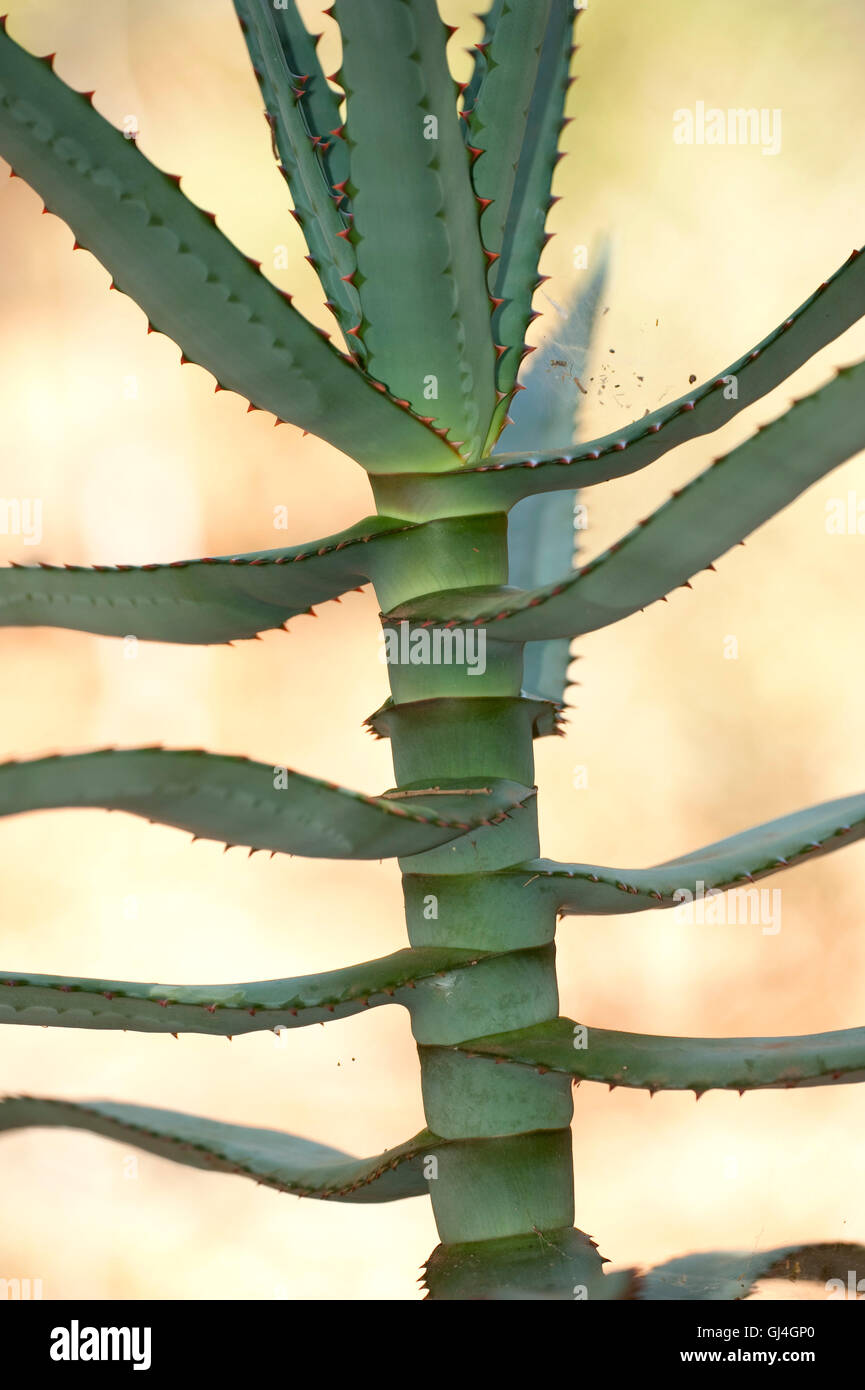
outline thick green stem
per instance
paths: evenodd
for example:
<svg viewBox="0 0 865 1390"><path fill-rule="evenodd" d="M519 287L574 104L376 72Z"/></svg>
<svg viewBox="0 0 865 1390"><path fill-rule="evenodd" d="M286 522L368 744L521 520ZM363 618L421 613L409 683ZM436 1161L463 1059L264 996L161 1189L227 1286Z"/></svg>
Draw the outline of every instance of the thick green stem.
<svg viewBox="0 0 865 1390"><path fill-rule="evenodd" d="M528 881L494 872L538 855L537 814L532 803L504 824L491 826L448 846L402 861L408 935L412 945L445 944L496 953L470 969L442 977L434 990L425 990L412 1010L412 1028L418 1044L426 1119L431 1131L457 1143L440 1152L431 1194L441 1241L449 1245L569 1227L574 1222L570 1129L572 1102L568 1078L507 1064L498 1065L451 1050L454 1044L489 1033L524 1027L558 1017L554 938L555 909ZM457 650L412 644L413 632L395 635L389 669L394 706L387 717L398 787L477 786L486 778L504 778L532 786L534 774L532 743L535 709L520 696L522 653L519 645L494 642L481 630L473 647ZM437 567L442 587L470 583L506 582L507 563L505 531L480 518L454 518L454 577L448 576L448 546L441 546ZM399 575L400 588L410 597L413 575ZM414 583L428 583L424 565Z"/></svg>

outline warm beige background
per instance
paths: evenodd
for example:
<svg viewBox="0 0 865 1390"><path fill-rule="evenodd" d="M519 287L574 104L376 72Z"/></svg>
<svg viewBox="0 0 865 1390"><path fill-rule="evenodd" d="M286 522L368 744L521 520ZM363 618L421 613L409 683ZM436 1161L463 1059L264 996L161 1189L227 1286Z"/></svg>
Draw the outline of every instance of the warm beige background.
<svg viewBox="0 0 865 1390"><path fill-rule="evenodd" d="M587 429L602 433L717 371L767 333L863 240L860 151L865 10L854 0L592 1L581 25L567 145L545 267L563 289L575 246L615 233L615 268L595 371L611 383L591 404ZM545 853L622 865L647 863L865 783L862 537L825 535L825 501L865 487L863 458L838 471L672 601L579 642L581 689L567 739L538 745ZM1 497L43 497L45 538L39 550L0 535L0 559L140 563L298 542L342 528L371 507L364 475L343 457L222 393L164 337L146 336L141 311L107 289L108 277L18 180L2 186ZM177 981L249 979L329 968L403 945L396 867L253 859L121 816L69 811L7 821L0 826L2 968ZM425 1200L361 1209L299 1200L141 1156L136 1177L125 1176L125 1148L82 1135L33 1130L0 1145L0 1275L43 1277L46 1297L414 1298L416 1270L437 1239ZM365 593L292 624L292 632L230 649L143 647L128 661L119 642L50 630L0 633L2 756L160 741L248 754L375 791L390 782L388 750L359 727L385 694L373 597ZM704 1246L752 1248L799 1239L863 1238L863 1088L737 1096L645 1095L585 1085L576 1095L577 1219L615 1263L649 1262ZM272 156L254 82L229 0L11 0L10 34L36 52L58 50L57 70L115 123L136 116L142 149L267 267L279 243L290 247L291 270L273 273L322 324L327 322ZM862 846L782 878L783 930L775 937L746 926L686 928L662 914L563 923L560 956L563 1011L598 1025L664 1032L727 1034L818 1031L865 1023ZM3 1029L0 1090L128 1099L291 1130L362 1153L399 1143L423 1123L407 1017L396 1009L289 1036L220 1040ZM587 547L595 552L718 454L865 350L860 326L718 436L684 449L640 475L592 492ZM783 108L783 152L673 146L672 111L696 103ZM451 52L478 34L465 0L447 0L444 17L466 23ZM290 532L272 530L273 507L290 506ZM575 765L588 765L589 789L572 788ZM725 636L739 638L739 660L723 660Z"/></svg>

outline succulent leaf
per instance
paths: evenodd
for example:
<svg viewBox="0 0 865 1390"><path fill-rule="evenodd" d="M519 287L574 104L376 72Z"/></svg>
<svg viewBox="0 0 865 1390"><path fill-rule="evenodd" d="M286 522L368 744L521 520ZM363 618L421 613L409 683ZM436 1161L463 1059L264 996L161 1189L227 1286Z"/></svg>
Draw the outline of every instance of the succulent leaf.
<svg viewBox="0 0 865 1390"><path fill-rule="evenodd" d="M843 1286L834 1296L848 1292L850 1271L862 1268L865 1261L865 1247L854 1243L838 1242L786 1246L759 1252L700 1252L670 1260L649 1270L638 1279L635 1296L643 1300L734 1301L748 1298L758 1281L770 1279L800 1280L827 1284L831 1281ZM855 1286L850 1297L857 1297Z"/></svg>
<svg viewBox="0 0 865 1390"><path fill-rule="evenodd" d="M477 208L469 173L469 157L459 128L455 86L446 61L446 31L433 0L336 0L334 11L343 35L343 78L347 99L347 127L351 164L352 236L356 251L363 320L361 335L368 350L368 369L394 396L406 398L418 414L432 417L468 457L478 458L494 406L494 351Z"/></svg>
<svg viewBox="0 0 865 1390"><path fill-rule="evenodd" d="M270 0L233 0L260 88L280 166L291 190L295 214L301 226L316 270L344 334L356 326L360 318L360 301L351 277L357 266L353 248L344 234L350 222L342 210L339 192L334 187L328 155L338 158L335 146L347 166L349 151L337 132L341 124L337 99L330 89L319 64L313 39L307 32L292 0L289 8L275 9ZM348 337L353 352L362 356L364 347L357 338Z"/></svg>
<svg viewBox="0 0 865 1390"><path fill-rule="evenodd" d="M141 640L200 644L225 643L283 627L289 619L365 583L393 563L394 547L403 549L406 536L418 527L389 518L374 515L335 535L286 549L142 566L15 566L0 569L0 626L54 626L119 637L134 635Z"/></svg>
<svg viewBox="0 0 865 1390"><path fill-rule="evenodd" d="M313 35L308 31L298 10L297 0L282 0L281 4L272 5L273 19L286 62L292 76L299 79L303 90L300 99L305 122L314 141L330 187L338 190L349 175L349 152L341 127L339 96L330 86L318 59L317 43L321 35ZM244 4L266 8L267 0L238 0ZM338 202L342 213L350 222L347 197Z"/></svg>
<svg viewBox="0 0 865 1390"><path fill-rule="evenodd" d="M0 30L0 153L72 229L77 243L91 251L111 273L118 289L136 299L154 329L174 338L185 357L212 372L219 386L236 391L256 406L322 437L366 466L449 468L456 463L454 452L422 423L380 392L310 324L179 188L178 181L161 172L127 139L96 112L87 96L71 89L42 61L25 51Z"/></svg>
<svg viewBox="0 0 865 1390"><path fill-rule="evenodd" d="M509 510L519 499L539 492L590 486L636 472L678 445L722 427L734 416L769 392L865 314L865 255L855 250L838 271L761 343L707 383L623 428L579 446L497 455L444 477L424 475L418 469L410 479L385 477L385 469L374 473L374 486L381 509L407 518L424 519L456 512L463 514Z"/></svg>
<svg viewBox="0 0 865 1390"><path fill-rule="evenodd" d="M493 0L483 18L484 30L482 41L475 45L472 51L473 64L471 76L462 94L461 103L461 114L463 118L464 132L468 139L469 127L469 116L475 104L481 84L489 70L490 65L487 56L487 51L501 18L505 0Z"/></svg>
<svg viewBox="0 0 865 1390"><path fill-rule="evenodd" d="M357 1202L383 1202L427 1194L427 1182L423 1175L423 1159L444 1143L425 1130L406 1143L369 1158L357 1158L336 1149L278 1131L223 1123L187 1114L137 1105L93 1100L80 1102L17 1095L0 1100L0 1132L29 1127L61 1127L85 1130L187 1166L252 1178L261 1185L300 1196Z"/></svg>
<svg viewBox="0 0 865 1390"><path fill-rule="evenodd" d="M736 888L747 894L753 881L846 847L865 836L865 794L861 793L818 804L759 825L672 860L645 869L615 868L586 864L564 864L539 859L507 871L523 879L527 887L537 886L551 895L561 915L614 915L686 904L703 894L709 899L703 912L711 914L711 893Z"/></svg>
<svg viewBox="0 0 865 1390"><path fill-rule="evenodd" d="M196 1033L232 1037L251 1032L302 1027L354 1015L369 1008L390 1004L410 1006L421 983L476 963L484 953L450 948L405 949L379 959L326 972L285 979L221 985L173 985L0 971L0 1023L162 1033Z"/></svg>
<svg viewBox="0 0 865 1390"><path fill-rule="evenodd" d="M490 626L492 635L501 640L524 641L578 635L600 629L643 608L680 586L780 511L823 476L865 448L865 361L840 371L827 385L792 406L786 413L714 463L597 559L552 583L524 591L470 589L434 595L399 606L389 618L452 625Z"/></svg>
<svg viewBox="0 0 865 1390"><path fill-rule="evenodd" d="M661 1036L594 1028L561 1018L520 1029L458 1043L457 1049L468 1054L561 1073L583 1080L646 1090L694 1090L698 1096L711 1089L739 1090L782 1089L865 1081L865 1027L802 1036L713 1038Z"/></svg>
<svg viewBox="0 0 865 1390"><path fill-rule="evenodd" d="M486 251L494 256L487 277L496 305L493 321L494 341L504 348L496 367L497 386L504 395L487 436L487 447L497 438L507 415L507 400L516 382L527 328L531 320L533 294L538 282L538 263L545 241L546 219L569 80L570 48L575 12L572 0L507 0L492 17L491 38L486 53L486 71L478 83L477 98L467 116L471 146L478 152L472 167L473 185L482 202L481 233Z"/></svg>
<svg viewBox="0 0 865 1390"><path fill-rule="evenodd" d="M605 244L596 260L595 267L585 286L572 291L563 310L551 304L552 320L534 355L530 357L521 392L511 408L513 422L507 426L496 449L542 447L575 434L591 339L607 276L608 250ZM578 534L576 513L577 491L540 494L520 500L510 513L508 526L509 586L530 590L556 578L574 564ZM560 638L545 643L527 642L524 654L523 690L539 698L562 702L568 683L567 674L570 661L570 638Z"/></svg>
<svg viewBox="0 0 865 1390"><path fill-rule="evenodd" d="M279 767L202 751L145 748L126 750L109 750L0 764L0 817L59 807L97 807L120 810L234 846L321 858L382 858L418 854L481 827L498 822L533 797L535 792L513 783L492 781L474 791L462 786L454 791L427 789L427 794L404 792L368 796Z"/></svg>

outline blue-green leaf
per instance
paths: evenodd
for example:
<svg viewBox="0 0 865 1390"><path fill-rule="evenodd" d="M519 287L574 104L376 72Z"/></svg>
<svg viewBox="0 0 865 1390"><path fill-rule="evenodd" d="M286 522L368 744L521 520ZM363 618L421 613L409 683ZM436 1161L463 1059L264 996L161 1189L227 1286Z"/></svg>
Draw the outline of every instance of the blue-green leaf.
<svg viewBox="0 0 865 1390"><path fill-rule="evenodd" d="M534 791L508 782L493 782L471 789L462 785L453 791L436 788L368 796L276 766L197 750L140 749L103 751L0 764L0 817L49 808L85 807L123 810L144 818L190 831L194 836L252 848L312 857L373 859L419 854L481 827L491 826L534 797Z"/></svg>
<svg viewBox="0 0 865 1390"><path fill-rule="evenodd" d="M808 1035L776 1037L686 1037L633 1033L585 1026L563 1017L520 1029L468 1039L455 1045L464 1054L568 1075L577 1079L651 1091L692 1090L699 1096L709 1090L720 1089L740 1092L865 1082L865 1027ZM423 1053L439 1050L424 1048Z"/></svg>
<svg viewBox="0 0 865 1390"><path fill-rule="evenodd" d="M445 1143L424 1130L408 1142L369 1158L359 1159L336 1149L274 1130L228 1124L168 1110L97 1100L79 1102L17 1095L0 1101L0 1132L31 1127L61 1127L85 1130L193 1168L253 1178L260 1185L301 1196L365 1203L391 1201L428 1193L423 1159Z"/></svg>
<svg viewBox="0 0 865 1390"><path fill-rule="evenodd" d="M676 1301L734 1301L748 1298L758 1281L772 1279L815 1282L833 1286L833 1297L857 1296L857 1274L865 1265L865 1247L847 1242L790 1245L764 1251L701 1252L673 1259L651 1269L638 1279L636 1295L637 1299ZM852 1272L852 1293L849 1285Z"/></svg>
<svg viewBox="0 0 865 1390"><path fill-rule="evenodd" d="M543 448L569 436L575 439L580 402L583 393L591 340L607 276L608 250L605 244L585 285L572 291L563 310L552 304L550 324L529 364L521 390L511 408L512 423L507 426L495 450ZM531 590L559 576L573 565L579 532L576 517L577 491L540 494L521 500L510 512L508 530L509 560L509 586ZM570 659L570 638L525 644L523 686L529 694L562 703L568 683L567 676Z"/></svg>
<svg viewBox="0 0 865 1390"><path fill-rule="evenodd" d="M855 250L843 265L762 342L708 382L618 431L578 446L497 456L442 476L416 470L412 478L385 476L386 470L375 473L374 484L380 510L407 518L427 520L437 516L509 510L519 499L540 492L586 487L633 473L682 443L720 428L742 410L764 396L865 314L865 255Z"/></svg>
<svg viewBox="0 0 865 1390"><path fill-rule="evenodd" d="M765 823L650 868L616 868L587 864L564 864L538 859L508 871L529 885L537 885L554 899L559 913L580 915L619 914L679 905L702 913L710 921L716 900L709 895L736 887L743 892L743 905L753 904L753 881L846 847L865 837L865 793L821 803Z"/></svg>
<svg viewBox="0 0 865 1390"><path fill-rule="evenodd" d="M305 976L275 980L214 985L175 985L0 971L0 1024L9 1024L164 1033L195 1033L231 1037L256 1031L290 1029L347 1017L372 1007L394 1003L409 1006L427 982L437 981L439 976L475 964L483 952L443 948L406 949L376 960Z"/></svg>
<svg viewBox="0 0 865 1390"><path fill-rule="evenodd" d="M405 398L419 415L432 417L468 458L479 458L495 403L494 350L477 208L469 174L469 156L459 127L455 86L446 61L446 31L433 0L336 0L334 10L343 38L342 79L347 95L347 130L351 167L352 234L357 258L357 280L364 318L360 334L369 352L367 368L394 396Z"/></svg>
<svg viewBox="0 0 865 1390"><path fill-rule="evenodd" d="M491 637L518 642L580 635L616 622L666 595L673 588L682 585L779 512L815 482L865 448L865 361L839 371L827 385L793 405L786 413L727 454L673 495L667 503L589 564L550 583L528 590L485 589L478 587L432 595L397 607L389 617L440 625L489 626Z"/></svg>
<svg viewBox="0 0 865 1390"><path fill-rule="evenodd" d="M74 232L77 243L91 251L112 274L116 288L136 299L154 329L174 338L185 357L212 372L220 386L236 391L255 405L322 437L367 467L403 470L415 467L452 468L458 459L441 438L380 391L307 320L216 227L214 220L185 197L176 179L161 172L130 141L95 111L88 96L74 91L54 74L49 63L27 53L0 30L0 153Z"/></svg>
<svg viewBox="0 0 865 1390"><path fill-rule="evenodd" d="M233 0L264 101L275 149L292 193L295 215L302 229L317 272L344 334L357 327L360 320L360 302L351 277L357 266L353 248L345 234L350 221L343 215L339 191L334 188L331 163L341 155L347 167L347 146L336 132L341 124L338 103L320 67L312 37L307 32L293 0L283 8L275 8L270 0ZM361 356L364 348L357 338L348 337L352 350Z"/></svg>

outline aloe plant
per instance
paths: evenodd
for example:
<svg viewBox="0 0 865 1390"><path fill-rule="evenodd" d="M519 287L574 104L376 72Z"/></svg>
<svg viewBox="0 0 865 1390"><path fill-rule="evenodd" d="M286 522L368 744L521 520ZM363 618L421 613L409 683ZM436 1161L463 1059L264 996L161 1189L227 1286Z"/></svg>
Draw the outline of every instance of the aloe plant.
<svg viewBox="0 0 865 1390"><path fill-rule="evenodd" d="M225 643L253 637L355 587L372 582L381 608L392 697L368 722L392 747L396 788L372 796L243 759L194 750L134 749L5 762L0 768L0 816L55 806L115 808L255 852L400 860L409 946L391 956L314 976L231 985L182 986L40 975L0 975L0 1022L45 1026L222 1035L308 1026L393 1002L407 1007L419 1052L427 1129L381 1155L361 1159L294 1136L128 1104L12 1096L0 1103L0 1129L57 1125L85 1129L199 1168L235 1173L304 1197L369 1203L429 1194L441 1240L424 1270L429 1298L742 1298L760 1276L845 1272L858 1246L787 1247L759 1255L692 1255L648 1273L606 1273L595 1243L575 1226L570 1131L575 1080L663 1091L811 1086L865 1079L865 1028L794 1038L666 1038L611 1032L559 1017L553 945L558 917L664 909L701 884L722 891L841 848L865 835L865 793L813 807L648 869L555 863L539 857L532 740L560 732L572 640L663 599L865 445L865 362L842 368L831 381L724 456L591 563L573 566L575 491L635 472L755 403L865 313L865 257L856 252L762 342L687 395L600 439L576 443L576 397L545 364L562 359L579 376L604 264L552 319L542 353L523 366L568 89L575 13L572 0L492 0L468 84L453 82L436 0L335 0L344 53L340 73L327 78L293 1L234 0L282 173L335 322L333 340L318 330L167 176L39 58L0 33L0 152L163 334L227 390L346 451L369 474L378 512L340 533L288 549L140 566L12 566L0 572L0 622L178 643Z"/></svg>

